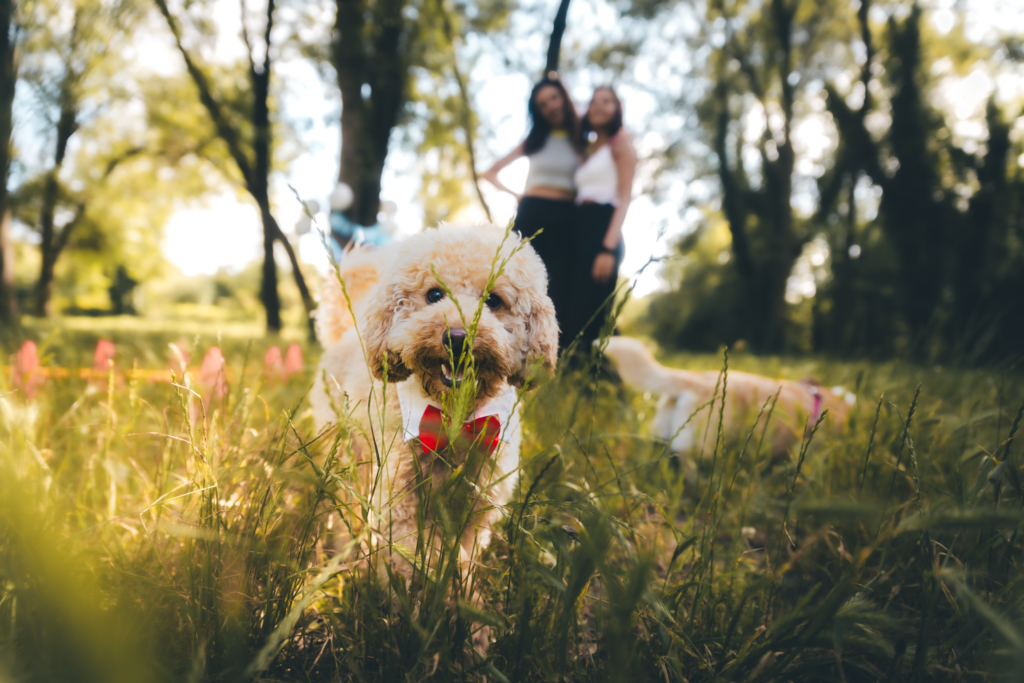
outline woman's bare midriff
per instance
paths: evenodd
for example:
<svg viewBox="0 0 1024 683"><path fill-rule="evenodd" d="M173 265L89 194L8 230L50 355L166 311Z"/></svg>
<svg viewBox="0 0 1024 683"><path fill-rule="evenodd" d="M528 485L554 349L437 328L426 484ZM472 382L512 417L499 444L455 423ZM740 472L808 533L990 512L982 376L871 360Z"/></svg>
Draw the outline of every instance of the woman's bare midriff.
<svg viewBox="0 0 1024 683"><path fill-rule="evenodd" d="M560 188L541 186L536 186L525 190L522 196L571 201L575 199L575 192L570 191Z"/></svg>

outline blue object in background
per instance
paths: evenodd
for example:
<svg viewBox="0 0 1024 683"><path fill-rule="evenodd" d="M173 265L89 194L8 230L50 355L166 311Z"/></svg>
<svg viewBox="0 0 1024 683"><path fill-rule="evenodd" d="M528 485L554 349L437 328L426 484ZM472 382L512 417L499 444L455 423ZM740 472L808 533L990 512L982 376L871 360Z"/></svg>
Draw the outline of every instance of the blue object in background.
<svg viewBox="0 0 1024 683"><path fill-rule="evenodd" d="M350 243L369 245L374 248L383 246L393 241L393 237L386 232L379 223L369 226L362 226L350 221L341 210L333 209L328 216L331 229L333 256L336 262L341 262L344 247Z"/></svg>

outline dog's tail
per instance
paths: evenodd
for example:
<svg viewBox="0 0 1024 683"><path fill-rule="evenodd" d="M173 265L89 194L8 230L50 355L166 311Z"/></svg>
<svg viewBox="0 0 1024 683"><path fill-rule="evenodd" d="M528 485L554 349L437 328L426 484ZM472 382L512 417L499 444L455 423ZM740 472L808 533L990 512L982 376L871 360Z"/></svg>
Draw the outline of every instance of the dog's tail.
<svg viewBox="0 0 1024 683"><path fill-rule="evenodd" d="M642 391L647 391L657 394L673 394L678 392L679 388L678 372L660 365L642 343L636 339L620 336L613 336L608 339L606 353L614 362L620 375L629 384Z"/></svg>
<svg viewBox="0 0 1024 683"><path fill-rule="evenodd" d="M320 294L320 302L314 314L316 334L322 346L326 348L340 341L345 332L353 326L352 310L358 310L359 305L378 284L380 271L380 253L358 247L345 253L338 273L331 269L326 278ZM344 293L338 279L339 273L345 284ZM346 301L345 291L349 295Z"/></svg>

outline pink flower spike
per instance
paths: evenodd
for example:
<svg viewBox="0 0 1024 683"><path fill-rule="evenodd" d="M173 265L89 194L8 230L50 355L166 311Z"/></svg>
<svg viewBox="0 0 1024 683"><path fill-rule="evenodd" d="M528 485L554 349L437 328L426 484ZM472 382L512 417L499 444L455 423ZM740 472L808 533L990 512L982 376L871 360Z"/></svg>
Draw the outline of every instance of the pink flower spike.
<svg viewBox="0 0 1024 683"><path fill-rule="evenodd" d="M292 342L287 349L284 365L284 375L286 379L292 375L303 370L305 364L302 350L300 344Z"/></svg>
<svg viewBox="0 0 1024 683"><path fill-rule="evenodd" d="M16 364L19 374L23 376L39 367L38 351L35 342L31 340L26 340L16 353Z"/></svg>
<svg viewBox="0 0 1024 683"><path fill-rule="evenodd" d="M27 398L31 400L35 398L39 388L44 383L44 378L39 369L38 349L34 341L26 340L16 353L14 372L14 385L22 388Z"/></svg>
<svg viewBox="0 0 1024 683"><path fill-rule="evenodd" d="M284 366L281 351L277 345L272 345L267 351L264 357L264 373L268 378L278 376L283 372Z"/></svg>
<svg viewBox="0 0 1024 683"><path fill-rule="evenodd" d="M168 363L168 367L176 373L179 377L183 375L187 369L188 364L190 360L190 354L188 350L187 343L183 338L172 344L169 344L170 356Z"/></svg>
<svg viewBox="0 0 1024 683"><path fill-rule="evenodd" d="M209 348L204 357L199 370L198 383L203 386L212 389L212 396L218 398L223 397L227 392L227 384L225 376L225 360L219 347L215 346Z"/></svg>
<svg viewBox="0 0 1024 683"><path fill-rule="evenodd" d="M105 373L109 372L110 365L114 360L116 353L116 346L111 340L101 339L98 341L94 356L93 372L106 374Z"/></svg>

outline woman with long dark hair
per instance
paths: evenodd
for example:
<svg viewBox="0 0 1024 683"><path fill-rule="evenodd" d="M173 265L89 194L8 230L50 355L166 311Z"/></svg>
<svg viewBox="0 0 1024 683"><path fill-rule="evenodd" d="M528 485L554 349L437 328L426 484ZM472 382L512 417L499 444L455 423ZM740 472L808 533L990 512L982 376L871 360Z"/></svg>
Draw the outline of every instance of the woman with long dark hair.
<svg viewBox="0 0 1024 683"><path fill-rule="evenodd" d="M611 87L603 86L596 89L580 127L578 145L586 150L586 158L573 175L577 190L572 236L574 258L570 292L572 310L564 336L567 344L580 335L579 348L586 351L599 334L611 307L610 298L615 289L618 269L624 254L622 227L632 196L632 188L637 162L632 136L623 129L623 113L621 101Z"/></svg>
<svg viewBox="0 0 1024 683"><path fill-rule="evenodd" d="M560 329L567 330L570 307L569 295L573 245L571 231L575 206L574 174L580 163L578 129L579 119L568 93L558 77L550 74L533 87L528 106L531 128L525 140L481 175L496 187L513 195L519 200L515 229L524 237L531 237L543 230L531 243L545 264L549 280L548 292L555 307ZM511 190L497 178L498 172L523 155L530 159L530 168L522 196Z"/></svg>

